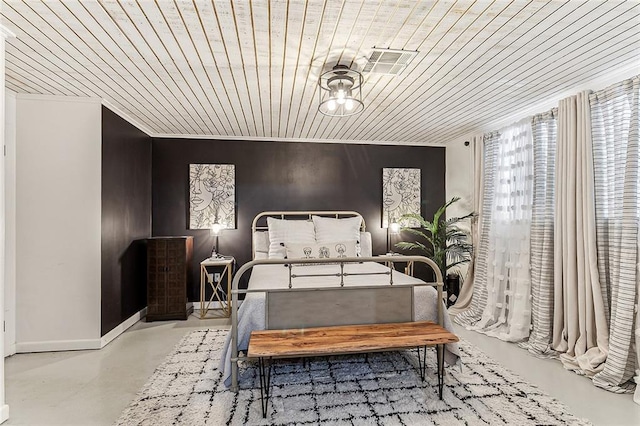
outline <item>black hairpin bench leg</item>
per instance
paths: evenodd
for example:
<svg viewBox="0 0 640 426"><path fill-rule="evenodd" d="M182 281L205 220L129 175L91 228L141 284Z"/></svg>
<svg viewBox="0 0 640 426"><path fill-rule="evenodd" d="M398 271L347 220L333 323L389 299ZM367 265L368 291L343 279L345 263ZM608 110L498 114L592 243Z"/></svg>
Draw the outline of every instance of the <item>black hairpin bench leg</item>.
<svg viewBox="0 0 640 426"><path fill-rule="evenodd" d="M423 355L421 359L420 352L420 347L417 347L418 358L419 366L419 371L421 379L424 382L426 375L426 352L427 346L424 346Z"/></svg>
<svg viewBox="0 0 640 426"><path fill-rule="evenodd" d="M443 397L444 375L444 344L436 344L437 362L437 367L438 389L439 397L442 401ZM417 347L419 370L420 376L423 382L424 382L426 375L426 352L427 346L423 346L422 357L421 356L421 347Z"/></svg>
<svg viewBox="0 0 640 426"><path fill-rule="evenodd" d="M259 369L260 384L261 398L261 405L263 418L266 418L267 411L270 392L271 368L271 363L267 366L265 366L265 360L262 356L258 359Z"/></svg>
<svg viewBox="0 0 640 426"><path fill-rule="evenodd" d="M441 401L443 398L444 374L444 344L438 344L436 349L437 353L438 383L439 397Z"/></svg>

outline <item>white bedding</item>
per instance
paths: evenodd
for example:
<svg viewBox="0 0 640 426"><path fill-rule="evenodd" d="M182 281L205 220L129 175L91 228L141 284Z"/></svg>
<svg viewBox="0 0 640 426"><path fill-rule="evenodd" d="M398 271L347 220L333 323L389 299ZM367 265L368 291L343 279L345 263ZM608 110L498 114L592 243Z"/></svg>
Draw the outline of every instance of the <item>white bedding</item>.
<svg viewBox="0 0 640 426"><path fill-rule="evenodd" d="M265 329L265 293L249 293L238 309L238 350L247 350L251 331ZM249 284L249 289L288 288L289 277L288 268L282 265L257 265L253 269ZM437 322L437 292L434 287L426 286L414 287L415 321L425 320ZM340 277L298 277L293 279L293 288L318 287L339 287ZM355 275L344 277L345 287L354 287L366 285L389 285L389 275ZM231 364L231 333L229 332L224 346L219 368L224 373L223 378L225 386L230 386ZM320 265L304 266L298 265L293 267L294 274L338 273L340 269L338 265ZM345 273L362 272L385 272L389 269L383 265L373 262L355 264L345 264ZM455 364L459 355L457 344L446 344L445 361L450 364ZM415 278L393 271L393 278L394 285L417 283L422 282ZM445 309L444 322L445 328L453 332L453 326Z"/></svg>

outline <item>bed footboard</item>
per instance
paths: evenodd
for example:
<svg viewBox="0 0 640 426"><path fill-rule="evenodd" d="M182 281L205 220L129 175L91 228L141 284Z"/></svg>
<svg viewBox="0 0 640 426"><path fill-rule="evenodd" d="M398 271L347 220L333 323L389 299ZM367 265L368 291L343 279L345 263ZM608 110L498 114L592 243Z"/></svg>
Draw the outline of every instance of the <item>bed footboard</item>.
<svg viewBox="0 0 640 426"><path fill-rule="evenodd" d="M422 256L395 256L386 256L333 259L264 259L251 261L243 265L235 275L232 283L231 342L231 391L238 392L238 304L239 295L254 292L266 293L266 329L307 328L323 326L409 322L414 320L413 287L427 285L437 287L438 301L442 301L443 279L438 267L432 260ZM365 286L349 286L344 284L344 264L374 262L392 265L394 262L425 263L435 272L436 282L393 286L393 266L389 269L389 285ZM296 288L291 279L291 265L316 263L340 264L340 284L335 287L307 288ZM251 290L238 288L241 277L255 265L289 265L290 277L289 288ZM442 303L437 303L437 317L439 325L444 326L444 316ZM363 309L352 309L360 305Z"/></svg>

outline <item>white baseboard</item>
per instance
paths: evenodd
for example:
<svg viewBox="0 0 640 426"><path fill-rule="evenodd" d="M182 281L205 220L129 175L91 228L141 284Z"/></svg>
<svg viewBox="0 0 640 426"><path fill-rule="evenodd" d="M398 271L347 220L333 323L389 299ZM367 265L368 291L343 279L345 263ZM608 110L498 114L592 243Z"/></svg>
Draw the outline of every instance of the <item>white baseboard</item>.
<svg viewBox="0 0 640 426"><path fill-rule="evenodd" d="M101 338L101 344L100 348L105 346L129 328L146 316L147 310L147 306L141 310L133 315L110 331Z"/></svg>
<svg viewBox="0 0 640 426"><path fill-rule="evenodd" d="M9 406L6 404L4 404L0 409L0 423L2 423L9 419Z"/></svg>
<svg viewBox="0 0 640 426"><path fill-rule="evenodd" d="M95 349L100 349L105 346L141 319L146 317L147 307L136 313L99 339L88 339L68 340L29 342L19 342L15 344L15 353L51 352L56 351L90 350Z"/></svg>
<svg viewBox="0 0 640 426"><path fill-rule="evenodd" d="M216 301L212 301L209 305L209 309L220 309L223 307L222 306L221 302ZM200 309L201 305L199 301L195 301L193 302L193 307L195 311L200 311ZM243 301L239 299L238 303L238 307L240 307ZM205 302L205 306L206 304L208 302Z"/></svg>
<svg viewBox="0 0 640 426"><path fill-rule="evenodd" d="M57 351L87 350L94 349L100 349L101 342L100 339L81 339L77 340L65 340L51 341L29 342L22 342L16 343L16 353L50 352Z"/></svg>
<svg viewBox="0 0 640 426"><path fill-rule="evenodd" d="M216 301L212 301L209 305L209 309L220 309L222 308L222 304L220 302ZM192 301L194 310L198 310L199 311L201 306L200 302L193 302ZM206 304L208 302L205 302L205 306Z"/></svg>
<svg viewBox="0 0 640 426"><path fill-rule="evenodd" d="M5 358L13 355L16 354L16 343L12 343L6 348L5 349Z"/></svg>

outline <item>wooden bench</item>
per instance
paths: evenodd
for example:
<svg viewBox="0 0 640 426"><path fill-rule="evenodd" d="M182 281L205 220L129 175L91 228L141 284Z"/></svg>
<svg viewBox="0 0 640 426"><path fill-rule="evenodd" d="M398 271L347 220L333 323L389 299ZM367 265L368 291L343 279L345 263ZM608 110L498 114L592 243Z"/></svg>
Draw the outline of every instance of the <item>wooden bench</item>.
<svg viewBox="0 0 640 426"><path fill-rule="evenodd" d="M420 374L422 380L424 381L426 366L426 346L437 346L438 378L438 387L440 400L442 396L444 380L444 344L458 342L457 336L435 323L424 321L412 322L321 327L301 329L271 330L252 331L247 354L248 358L258 358L261 394L262 412L265 418L270 394L271 368L265 366L265 359L353 354L417 348ZM420 356L420 347L424 348L422 360Z"/></svg>

